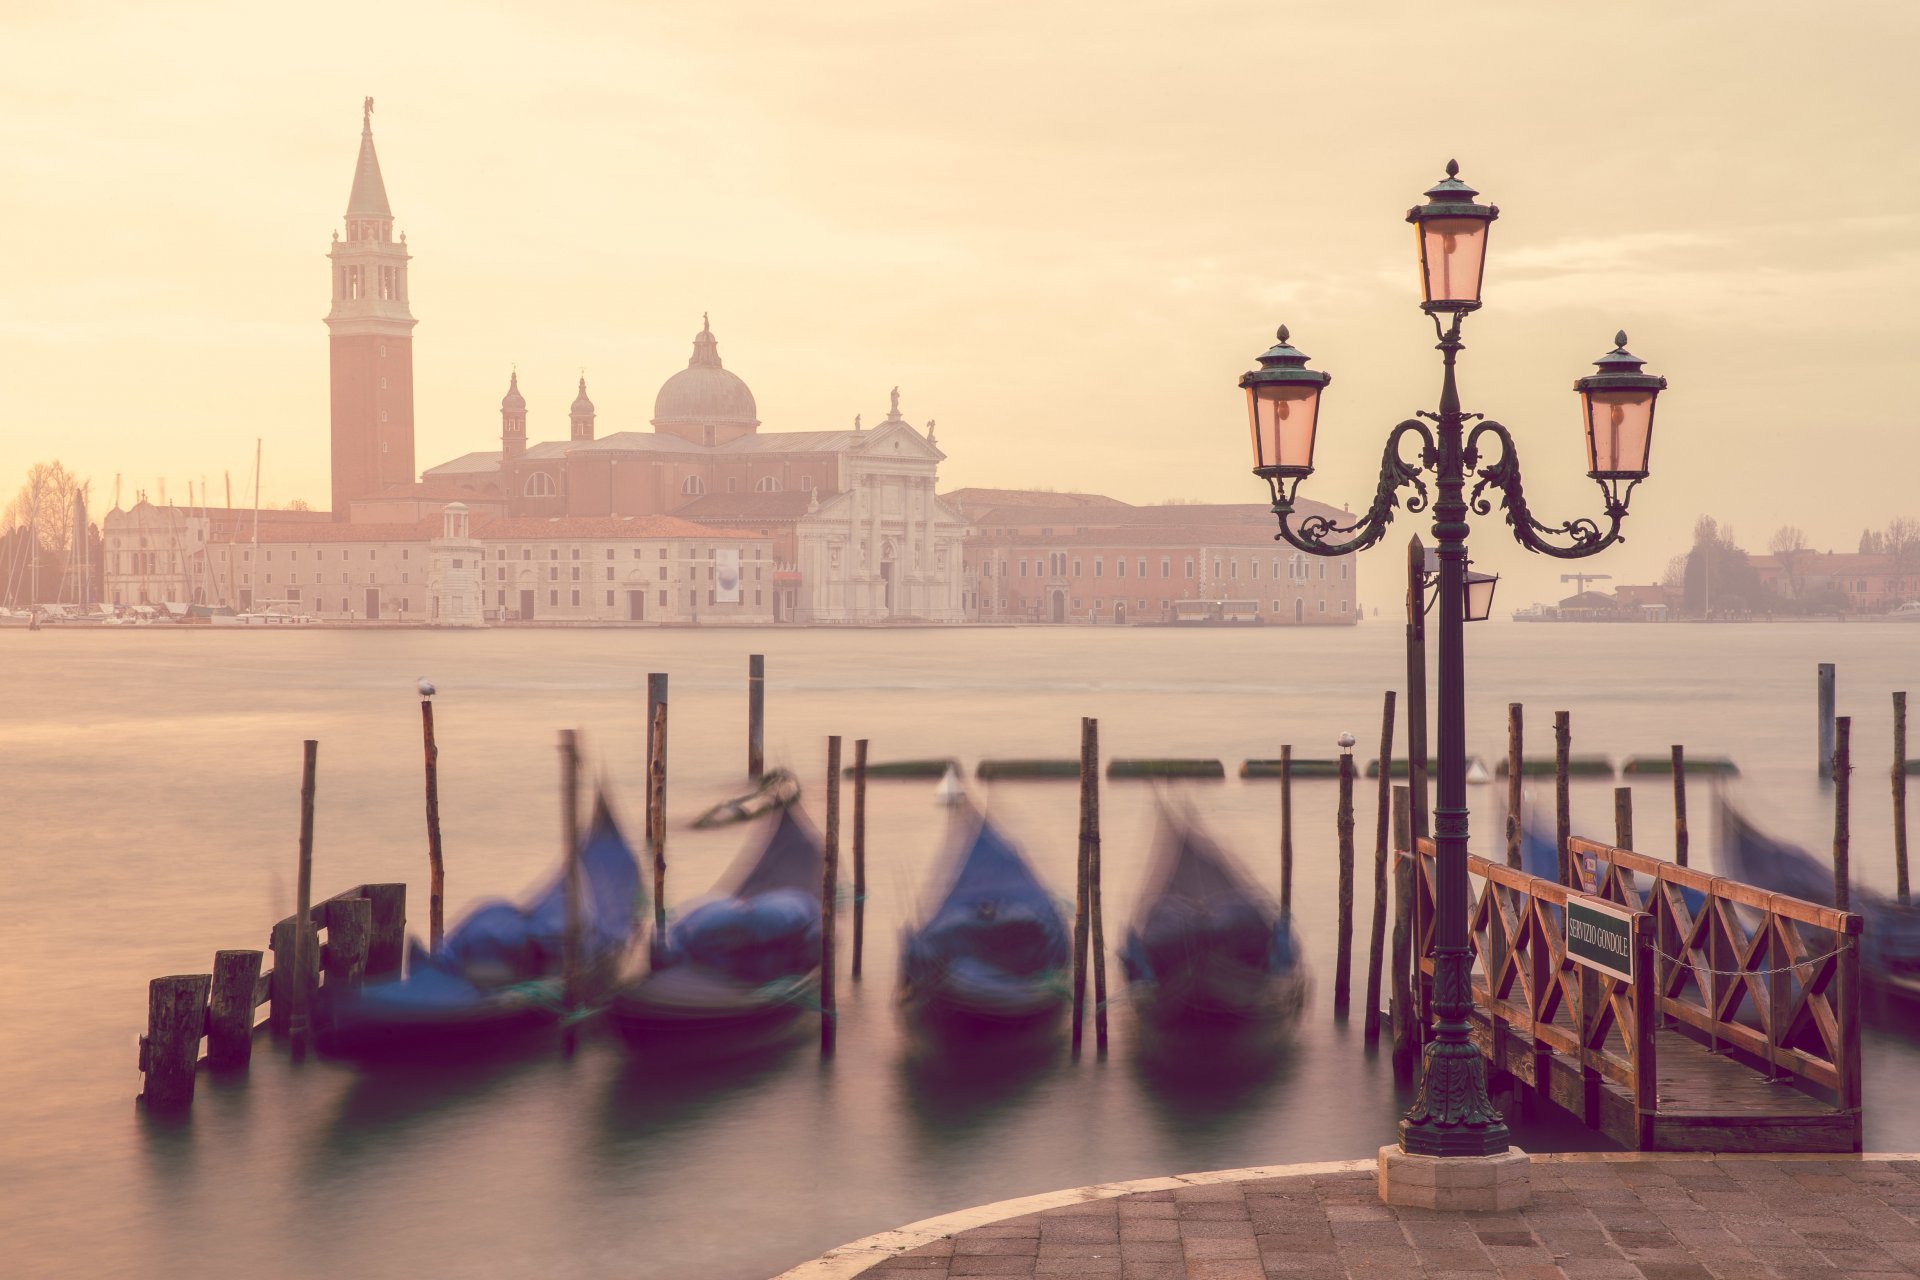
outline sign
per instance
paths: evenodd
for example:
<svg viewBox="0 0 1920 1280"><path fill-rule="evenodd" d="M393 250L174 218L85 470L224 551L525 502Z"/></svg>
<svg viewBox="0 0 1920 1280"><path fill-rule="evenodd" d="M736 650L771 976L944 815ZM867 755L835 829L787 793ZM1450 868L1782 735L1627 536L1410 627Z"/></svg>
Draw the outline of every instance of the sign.
<svg viewBox="0 0 1920 1280"><path fill-rule="evenodd" d="M737 604L741 602L741 556L738 549L715 549L715 577L714 598L716 604Z"/></svg>
<svg viewBox="0 0 1920 1280"><path fill-rule="evenodd" d="M1567 955L1578 962L1626 982L1634 980L1633 914L1624 908L1602 899L1568 896L1565 924Z"/></svg>

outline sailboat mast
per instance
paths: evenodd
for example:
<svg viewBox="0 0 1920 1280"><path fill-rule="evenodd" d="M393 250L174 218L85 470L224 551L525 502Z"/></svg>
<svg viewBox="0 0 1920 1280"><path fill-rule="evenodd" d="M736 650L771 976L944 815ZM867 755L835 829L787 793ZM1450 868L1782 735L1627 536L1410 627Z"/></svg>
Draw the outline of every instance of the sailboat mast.
<svg viewBox="0 0 1920 1280"><path fill-rule="evenodd" d="M262 438L256 438L256 449L255 485L252 530L252 543L251 562L252 566L249 577L259 576L258 534L259 530L261 455ZM253 594L250 590L249 596L253 599Z"/></svg>

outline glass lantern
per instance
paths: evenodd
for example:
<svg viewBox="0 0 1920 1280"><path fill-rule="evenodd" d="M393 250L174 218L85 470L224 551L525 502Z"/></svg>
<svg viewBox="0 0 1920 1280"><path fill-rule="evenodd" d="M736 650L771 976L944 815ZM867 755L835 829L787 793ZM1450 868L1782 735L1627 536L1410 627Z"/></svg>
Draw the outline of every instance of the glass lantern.
<svg viewBox="0 0 1920 1280"><path fill-rule="evenodd" d="M1306 477L1312 471L1320 392L1330 381L1330 374L1305 368L1307 357L1289 344L1289 330L1283 324L1277 332L1276 344L1258 357L1260 367L1243 375L1238 384L1246 391L1256 474L1269 479Z"/></svg>
<svg viewBox="0 0 1920 1280"><path fill-rule="evenodd" d="M1476 204L1477 191L1457 178L1458 164L1449 160L1445 178L1426 191L1427 204L1410 209L1406 219L1416 225L1424 309L1431 313L1473 311L1480 306L1488 228L1499 213L1497 206Z"/></svg>
<svg viewBox="0 0 1920 1280"><path fill-rule="evenodd" d="M1574 386L1581 399L1590 466L1589 475L1596 480L1642 480L1649 474L1650 449L1656 399L1667 384L1663 377L1642 373L1643 362L1625 350L1626 334L1616 334L1616 348L1595 362L1598 373L1579 378Z"/></svg>

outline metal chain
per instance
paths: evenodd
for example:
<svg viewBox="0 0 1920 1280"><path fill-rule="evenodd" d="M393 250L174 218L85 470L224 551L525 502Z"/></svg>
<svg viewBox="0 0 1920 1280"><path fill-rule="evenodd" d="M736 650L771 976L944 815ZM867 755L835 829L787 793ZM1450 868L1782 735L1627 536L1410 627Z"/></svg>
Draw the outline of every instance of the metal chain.
<svg viewBox="0 0 1920 1280"><path fill-rule="evenodd" d="M1667 955L1657 947L1653 948L1655 955L1669 963L1685 967L1694 973L1720 977L1762 977L1785 973L1792 973L1799 969L1839 955L1846 947L1838 946L1833 949L1784 966L1764 969L1719 970L1702 967L1694 962Z"/></svg>

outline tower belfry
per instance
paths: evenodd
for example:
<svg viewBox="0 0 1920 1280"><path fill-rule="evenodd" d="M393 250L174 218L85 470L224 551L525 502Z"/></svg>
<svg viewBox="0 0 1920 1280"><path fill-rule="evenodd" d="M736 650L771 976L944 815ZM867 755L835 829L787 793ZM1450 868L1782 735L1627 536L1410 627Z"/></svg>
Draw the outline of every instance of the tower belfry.
<svg viewBox="0 0 1920 1280"><path fill-rule="evenodd" d="M332 304L325 321L330 331L332 510L335 521L347 521L351 501L415 479L411 331L416 322L410 313L407 264L410 258L404 237L394 240L393 220L371 131L372 97L363 102L363 130L345 217L345 237L336 231L331 248Z"/></svg>

